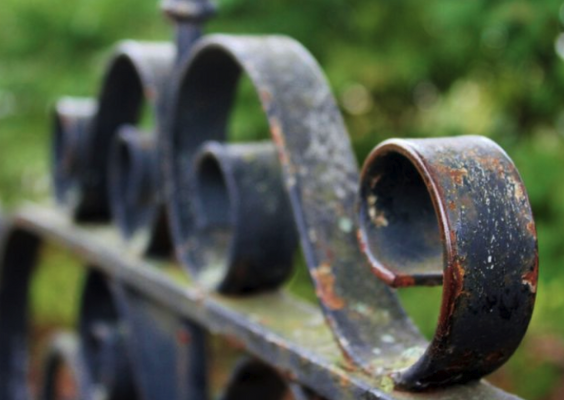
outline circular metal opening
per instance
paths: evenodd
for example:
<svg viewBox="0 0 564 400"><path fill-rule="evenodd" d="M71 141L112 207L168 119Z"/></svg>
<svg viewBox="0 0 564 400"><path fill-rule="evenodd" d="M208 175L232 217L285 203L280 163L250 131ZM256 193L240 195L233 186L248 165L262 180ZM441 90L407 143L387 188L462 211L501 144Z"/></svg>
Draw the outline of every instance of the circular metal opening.
<svg viewBox="0 0 564 400"><path fill-rule="evenodd" d="M429 190L419 170L407 156L399 152L388 149L373 156L363 174L361 185L361 197L360 214L361 236L368 256L377 273L387 281L392 280L398 276L424 277L442 270L443 260L443 248L437 216ZM397 286L413 284L395 281Z"/></svg>

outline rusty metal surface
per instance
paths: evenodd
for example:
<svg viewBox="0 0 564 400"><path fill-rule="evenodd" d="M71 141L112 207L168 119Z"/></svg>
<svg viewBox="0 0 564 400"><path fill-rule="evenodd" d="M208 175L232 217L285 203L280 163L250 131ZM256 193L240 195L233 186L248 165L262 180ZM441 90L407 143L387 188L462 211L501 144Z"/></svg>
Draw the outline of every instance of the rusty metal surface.
<svg viewBox="0 0 564 400"><path fill-rule="evenodd" d="M301 45L285 36L202 36L202 25L216 10L209 0L165 0L161 9L175 24L176 44L123 42L118 47L108 69L95 107L80 109L78 100L57 108L53 172L57 198L66 208L71 221L48 209L27 209L16 215L2 238L0 281L0 398L28 400L26 384L28 288L42 241L52 240L87 260L88 279L83 294L79 328L85 365L91 380L111 399L126 398L162 399L207 397L205 335L216 333L237 344L257 359L238 368L223 397L266 397L279 398L284 390L297 399L419 399L431 397L441 400L484 398L498 400L514 398L478 380L508 360L526 331L534 303L538 267L535 228L524 187L514 167L503 151L484 138L390 141L375 149L361 178L344 123L319 65ZM270 128L273 143L229 145L228 121L241 75L246 74L254 86ZM435 339L428 345L403 310L391 286L443 284L445 291ZM321 306L318 310L277 289L288 279L298 240ZM151 106L154 136L140 134L143 104ZM195 282L178 277L177 265L170 264L170 229L177 258ZM111 222L118 226L117 232L94 224ZM86 231L70 221L91 223Z"/></svg>
<svg viewBox="0 0 564 400"><path fill-rule="evenodd" d="M413 355L425 348L425 342L405 314L392 291L374 277L357 243L354 212L359 174L348 136L335 102L321 71L313 59L301 45L286 37L239 37L216 35L203 39L194 49L177 92L171 125L159 139L161 145L167 200L177 256L186 265L190 264L186 244L194 225L189 177L197 149L207 140L225 141L227 121L237 80L243 72L248 74L254 84L268 119L283 171L285 184L291 200L303 250L322 308L339 344L351 360L375 376L396 369L390 359L403 359L405 363L414 362Z"/></svg>
<svg viewBox="0 0 564 400"><path fill-rule="evenodd" d="M523 183L513 163L501 148L487 138L468 136L453 138L410 140L390 140L377 147L366 161L361 179L360 238L377 275L392 286L424 285L444 281L441 311L436 334L425 354L413 367L397 376L398 383L406 388L418 390L458 382L465 382L490 373L506 361L515 351L526 331L532 314L536 293L538 269L538 255L536 231L531 209Z"/></svg>
<svg viewBox="0 0 564 400"><path fill-rule="evenodd" d="M430 395L394 391L389 378L384 374L373 376L353 367L340 351L318 309L300 301L283 292L256 295L248 298L236 299L202 291L201 287L189 282L180 282L176 276L167 274L163 265L155 266L132 255L125 255L115 240L116 235L113 230L101 227L81 228L74 225L65 217L49 209L28 208L17 214L8 227L9 251L3 253L3 268L0 280L0 314L3 320L0 329L0 397L8 399L28 399L25 389L25 344L26 282L35 265L33 255L41 240L47 240L74 252L109 279L133 291L150 303L159 305L174 315L197 324L209 331L237 341L251 354L292 377L292 379L328 399L400 399L411 400L432 398L440 400L475 399L510 400L516 398L482 382L433 391ZM398 366L407 364L400 358L386 360Z"/></svg>

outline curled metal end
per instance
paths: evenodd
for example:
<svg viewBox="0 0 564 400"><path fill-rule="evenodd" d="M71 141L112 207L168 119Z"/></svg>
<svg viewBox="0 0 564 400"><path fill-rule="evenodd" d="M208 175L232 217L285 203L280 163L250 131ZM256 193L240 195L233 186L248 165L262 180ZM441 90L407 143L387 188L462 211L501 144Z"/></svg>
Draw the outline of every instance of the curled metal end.
<svg viewBox="0 0 564 400"><path fill-rule="evenodd" d="M279 286L290 274L294 255L297 245L297 235L291 215L291 210L284 188L274 146L270 143L247 145L225 145L218 142L207 142L196 155L192 186L194 225L186 249L189 256L194 277L206 286L215 288L224 293L237 294L272 289Z"/></svg>
<svg viewBox="0 0 564 400"><path fill-rule="evenodd" d="M443 284L443 296L437 331L427 351L415 365L395 377L398 386L411 390L419 390L477 379L497 369L512 355L526 331L533 309L537 286L538 260L536 229L524 185L514 165L503 150L488 138L467 136L455 138L387 141L378 146L371 154L364 165L361 178L359 206L359 239L376 275L389 285L395 287Z"/></svg>
<svg viewBox="0 0 564 400"><path fill-rule="evenodd" d="M158 200L158 165L154 138L150 135L139 131L134 127L125 124L120 130L114 141L110 154L108 173L110 208L113 220L118 227L123 237L128 240L132 239L135 235L141 233L148 237L152 226L157 216Z"/></svg>
<svg viewBox="0 0 564 400"><path fill-rule="evenodd" d="M86 150L86 143L88 132L97 109L97 103L92 98L74 98L66 97L59 100L55 106L52 145L52 179L54 195L57 202L72 214L80 214L79 208L79 185L82 166Z"/></svg>

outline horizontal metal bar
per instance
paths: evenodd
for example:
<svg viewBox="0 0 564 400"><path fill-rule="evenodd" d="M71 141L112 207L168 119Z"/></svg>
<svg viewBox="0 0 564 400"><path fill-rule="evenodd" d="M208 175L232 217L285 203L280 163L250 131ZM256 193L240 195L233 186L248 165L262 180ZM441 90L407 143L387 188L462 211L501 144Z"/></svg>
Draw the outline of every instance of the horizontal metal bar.
<svg viewBox="0 0 564 400"><path fill-rule="evenodd" d="M218 334L240 344L250 353L281 370L293 379L329 399L401 399L410 400L432 398L441 400L474 399L508 400L518 398L495 388L483 381L424 393L410 393L394 391L391 381L383 369L381 374L372 378L345 359L324 320L321 310L306 302L300 300L283 290L267 294L259 294L243 298L228 297L205 291L188 280L180 267L172 263L151 263L125 251L116 230L105 226L77 226L56 210L48 207L27 206L14 215L7 229L27 232L46 241L53 242L77 255L115 280L139 292L148 299L157 303L181 317L198 324L213 333ZM398 368L407 367L405 359L384 358L382 364Z"/></svg>

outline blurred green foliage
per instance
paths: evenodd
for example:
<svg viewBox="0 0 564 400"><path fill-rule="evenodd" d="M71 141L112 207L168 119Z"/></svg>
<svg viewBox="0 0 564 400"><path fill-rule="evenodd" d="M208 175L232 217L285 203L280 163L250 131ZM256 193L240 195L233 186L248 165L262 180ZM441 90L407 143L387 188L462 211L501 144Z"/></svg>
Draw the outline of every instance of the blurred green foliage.
<svg viewBox="0 0 564 400"><path fill-rule="evenodd" d="M208 32L288 34L305 44L325 69L346 120L360 162L379 141L392 137L416 137L473 134L488 135L503 146L516 163L526 183L537 221L542 272L537 307L528 338L509 364L492 378L496 383L529 399L558 399L564 384L564 251L564 106L564 66L557 53L564 52L564 41L557 42L564 19L561 0L516 1L385 0L221 0L219 16L210 23ZM0 186L0 198L8 209L26 200L41 200L48 197L50 108L58 95L96 95L108 56L116 41L127 38L167 41L172 35L171 28L159 14L157 1L121 0L3 0L0 9ZM267 127L249 83L243 83L231 127L235 141L267 137ZM432 332L440 293L411 289L402 292L406 306L427 335ZM38 285L39 309L48 316L57 300ZM304 271L291 285L300 293L299 283L308 284Z"/></svg>

